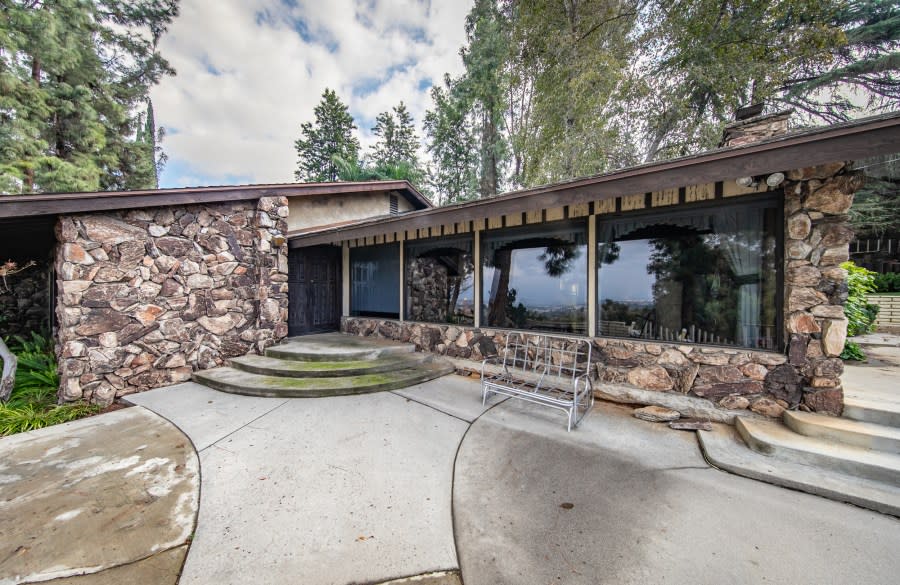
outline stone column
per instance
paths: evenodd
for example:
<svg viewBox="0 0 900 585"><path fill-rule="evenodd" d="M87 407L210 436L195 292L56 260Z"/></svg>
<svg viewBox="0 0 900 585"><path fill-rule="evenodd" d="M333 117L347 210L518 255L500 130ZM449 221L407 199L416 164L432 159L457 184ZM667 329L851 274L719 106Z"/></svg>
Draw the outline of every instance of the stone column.
<svg viewBox="0 0 900 585"><path fill-rule="evenodd" d="M802 409L839 416L843 408L843 396L840 378L844 365L839 357L846 339L847 323L842 307L847 298L847 273L839 265L849 259L849 243L853 236L848 215L855 191L863 184L861 175L851 171L843 162L789 171L785 185L785 283L784 296L785 336L788 347L788 363L775 369L766 379L767 391Z"/></svg>
<svg viewBox="0 0 900 585"><path fill-rule="evenodd" d="M260 197L255 218L255 225L258 235L257 241L259 276L258 296L259 306L257 323L254 331L248 332L246 341L254 341L257 350L261 353L266 347L284 338L288 331L288 268L287 219L289 212L288 200L285 196Z"/></svg>

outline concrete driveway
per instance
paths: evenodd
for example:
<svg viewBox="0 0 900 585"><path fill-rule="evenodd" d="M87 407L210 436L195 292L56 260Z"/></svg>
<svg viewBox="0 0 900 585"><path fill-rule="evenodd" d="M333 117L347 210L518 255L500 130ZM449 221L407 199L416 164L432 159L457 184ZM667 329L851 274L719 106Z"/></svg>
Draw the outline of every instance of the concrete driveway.
<svg viewBox="0 0 900 585"><path fill-rule="evenodd" d="M189 383L139 394L131 400L173 422L190 438L199 454L201 481L199 517L179 582L192 584L269 583L337 584L376 583L426 574L417 584L460 584L459 570L466 585L573 583L895 583L900 570L900 522L895 518L724 473L705 464L693 435L634 419L626 407L599 403L578 429L567 434L561 415L512 400L482 408L478 381L449 376L400 391L349 397L287 400L223 394ZM88 550L109 536L87 531L76 547Z"/></svg>

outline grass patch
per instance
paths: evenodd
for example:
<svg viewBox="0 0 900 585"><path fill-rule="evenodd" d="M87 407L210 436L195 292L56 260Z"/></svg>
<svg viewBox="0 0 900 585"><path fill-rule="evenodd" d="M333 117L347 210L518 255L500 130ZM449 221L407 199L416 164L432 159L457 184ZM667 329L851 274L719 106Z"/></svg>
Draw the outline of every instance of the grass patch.
<svg viewBox="0 0 900 585"><path fill-rule="evenodd" d="M30 340L17 336L7 342L8 347L18 357L18 365L14 387L9 400L6 404L0 404L0 436L5 436L58 424L93 414L99 411L99 407L82 403L57 405L57 391L59 380L53 348L49 337L32 332Z"/></svg>

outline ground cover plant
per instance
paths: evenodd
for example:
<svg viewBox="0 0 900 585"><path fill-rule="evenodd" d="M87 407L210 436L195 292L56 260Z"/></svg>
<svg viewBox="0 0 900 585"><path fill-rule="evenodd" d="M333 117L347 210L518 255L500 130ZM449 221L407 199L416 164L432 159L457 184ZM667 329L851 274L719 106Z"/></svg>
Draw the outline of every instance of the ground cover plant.
<svg viewBox="0 0 900 585"><path fill-rule="evenodd" d="M20 336L16 336L6 342L18 359L14 388L8 402L0 405L0 436L4 436L45 427L83 417L98 412L98 407L82 403L61 405L57 403L57 390L59 382L53 345L49 336L32 333L29 339Z"/></svg>

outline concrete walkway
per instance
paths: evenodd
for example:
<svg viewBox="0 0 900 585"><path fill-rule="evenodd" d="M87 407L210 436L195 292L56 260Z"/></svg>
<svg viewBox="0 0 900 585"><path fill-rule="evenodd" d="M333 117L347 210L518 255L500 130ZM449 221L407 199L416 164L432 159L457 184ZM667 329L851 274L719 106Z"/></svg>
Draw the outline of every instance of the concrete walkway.
<svg viewBox="0 0 900 585"><path fill-rule="evenodd" d="M53 579L53 584L96 585L119 583L176 584L195 523L199 493L199 467L197 457L187 438L170 423L143 408L131 408L0 439L0 584L29 583Z"/></svg>
<svg viewBox="0 0 900 585"><path fill-rule="evenodd" d="M228 395L189 383L132 396L132 400L172 421L190 437L199 453L203 484L198 523L180 583L222 585L237 583L371 584L426 573L425 585L459 585L458 570L467 585L574 583L895 583L900 570L900 521L894 518L710 469L701 456L694 436L632 418L630 408L600 403L577 430L567 434L562 416L533 405L508 400L483 410L478 381L449 376L401 391L346 397L289 400ZM87 554L115 539L99 528L65 540L71 550ZM105 444L114 445L124 430L111 431ZM153 417L143 407L125 410Z"/></svg>

